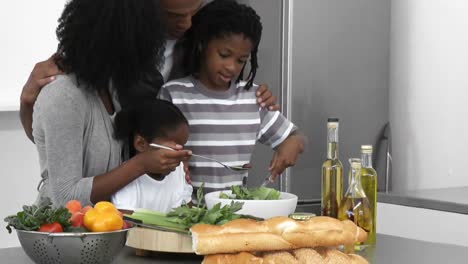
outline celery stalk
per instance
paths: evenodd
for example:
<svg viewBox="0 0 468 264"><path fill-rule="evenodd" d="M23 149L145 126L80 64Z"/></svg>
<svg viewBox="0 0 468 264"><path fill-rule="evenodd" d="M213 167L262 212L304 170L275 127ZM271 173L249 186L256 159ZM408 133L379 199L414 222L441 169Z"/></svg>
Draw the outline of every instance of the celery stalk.
<svg viewBox="0 0 468 264"><path fill-rule="evenodd" d="M172 230L182 232L186 232L188 231L186 226L181 224L179 224L169 220L169 218L164 214L159 212L143 209L139 209L132 214L133 215L128 215L126 214L125 216L132 219L139 220L143 222L143 224L147 224Z"/></svg>

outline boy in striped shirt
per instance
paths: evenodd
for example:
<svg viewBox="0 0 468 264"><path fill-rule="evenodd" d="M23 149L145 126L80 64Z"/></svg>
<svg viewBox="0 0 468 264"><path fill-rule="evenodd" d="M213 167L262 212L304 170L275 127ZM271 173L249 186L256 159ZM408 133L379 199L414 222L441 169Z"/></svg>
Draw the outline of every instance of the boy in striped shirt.
<svg viewBox="0 0 468 264"><path fill-rule="evenodd" d="M303 148L303 138L296 134L298 128L277 111L270 111L258 107L255 94L258 86L253 83L257 67L257 51L261 36L262 26L259 17L252 8L229 0L223 0L212 2L201 9L192 19L192 27L186 34L183 44L186 52L185 65L189 76L169 82L161 89L159 97L172 102L184 113L190 125L190 135L185 147L200 155L208 156L230 165L241 165L249 163L256 141L271 146L275 151L270 168L273 180L288 167L294 165ZM233 185L242 185L243 178L247 176L247 172L229 170L216 163L192 157L188 163L194 187L198 187L204 182L205 192L226 189ZM244 68L249 57L251 66L247 82L241 81Z"/></svg>

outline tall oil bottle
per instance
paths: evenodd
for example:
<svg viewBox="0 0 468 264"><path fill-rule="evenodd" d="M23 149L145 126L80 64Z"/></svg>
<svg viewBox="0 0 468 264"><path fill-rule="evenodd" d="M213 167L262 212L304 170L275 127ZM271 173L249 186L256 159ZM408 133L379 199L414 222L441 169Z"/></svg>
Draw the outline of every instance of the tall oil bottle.
<svg viewBox="0 0 468 264"><path fill-rule="evenodd" d="M329 118L327 124L327 158L322 165L321 182L321 207L322 215L338 218L338 211L343 196L343 167L341 162L338 157L338 140L339 118Z"/></svg>

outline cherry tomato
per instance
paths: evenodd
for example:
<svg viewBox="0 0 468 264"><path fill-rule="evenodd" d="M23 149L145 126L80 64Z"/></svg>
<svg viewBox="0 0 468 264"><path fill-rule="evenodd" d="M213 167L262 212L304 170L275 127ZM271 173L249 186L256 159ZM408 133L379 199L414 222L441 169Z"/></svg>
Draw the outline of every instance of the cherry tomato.
<svg viewBox="0 0 468 264"><path fill-rule="evenodd" d="M54 233L63 232L63 228L62 227L58 222L53 222L55 223L49 223L41 225L39 229L39 232L43 232Z"/></svg>

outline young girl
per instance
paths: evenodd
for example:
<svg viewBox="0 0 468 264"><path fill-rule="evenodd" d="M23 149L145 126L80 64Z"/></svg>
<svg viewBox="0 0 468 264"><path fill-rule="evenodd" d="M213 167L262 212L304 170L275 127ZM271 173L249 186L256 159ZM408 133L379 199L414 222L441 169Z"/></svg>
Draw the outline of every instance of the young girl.
<svg viewBox="0 0 468 264"><path fill-rule="evenodd" d="M132 137L133 147L136 154L150 150L149 143L155 143L165 145L169 143L175 143L180 145L184 145L188 138L189 132L187 120L178 108L168 101L158 100L150 100L136 107L123 110L117 114L115 121L115 138L122 140L126 140ZM182 161L179 166L173 171L167 175L147 174L141 176L129 184L113 195L112 202L120 209L133 210L137 208L144 208L154 210L161 212L167 212L183 203L189 203L191 200L191 195L193 190L191 185L187 184Z"/></svg>
<svg viewBox="0 0 468 264"><path fill-rule="evenodd" d="M277 111L268 111L257 106L255 94L258 86L253 83L257 68L257 53L262 31L261 19L252 8L229 0L218 0L210 3L201 9L192 19L192 27L186 34L183 45L185 46L185 64L188 76L184 78L168 82L161 90L159 97L171 101L182 111L189 121L191 135L185 146L195 153L211 157L231 165L241 165L249 163L256 141L270 146L276 150L269 169L273 179L284 171L284 169L294 164L303 147L302 137L296 135L297 128ZM205 192L228 188L233 185L241 185L247 173L228 170L215 163L191 157L189 164L193 186L198 187L205 182ZM241 81L246 64L250 57L250 71L246 82Z"/></svg>

